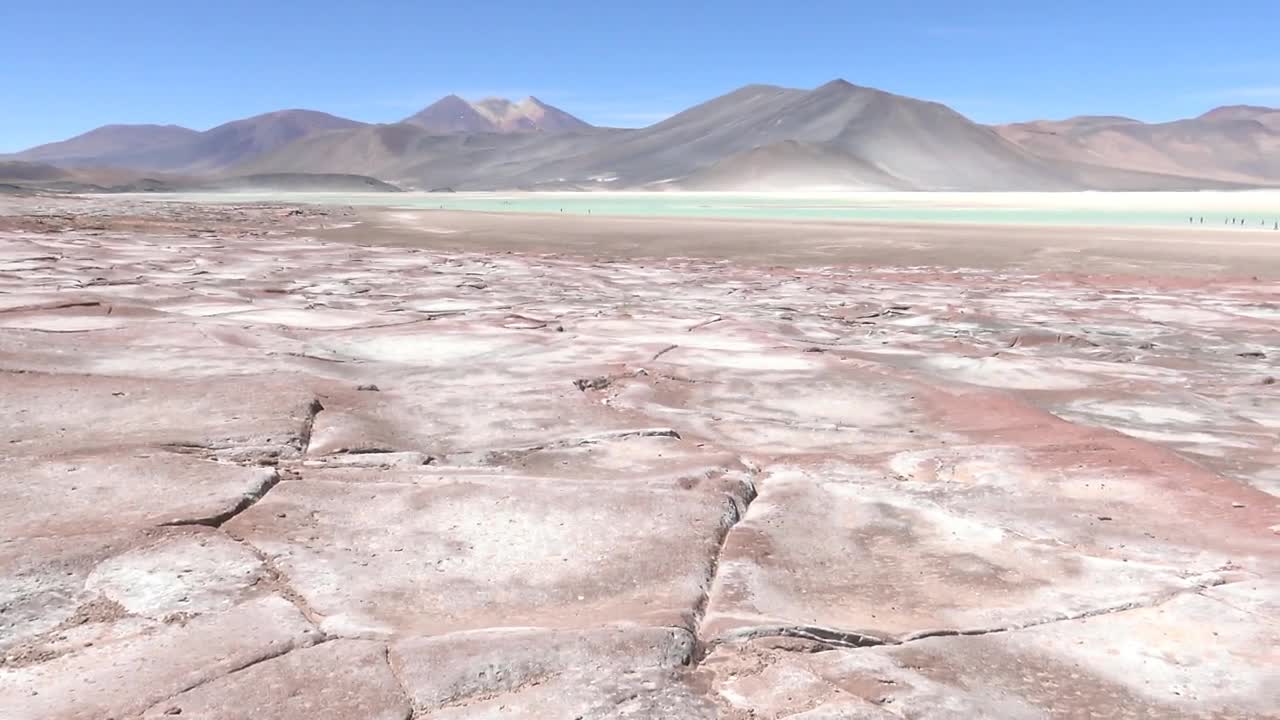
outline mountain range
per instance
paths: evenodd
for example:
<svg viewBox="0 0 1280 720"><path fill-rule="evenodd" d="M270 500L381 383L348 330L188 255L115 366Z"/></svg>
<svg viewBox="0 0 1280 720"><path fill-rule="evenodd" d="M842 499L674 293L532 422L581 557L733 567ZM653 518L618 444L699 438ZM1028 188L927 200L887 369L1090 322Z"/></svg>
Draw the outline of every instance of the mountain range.
<svg viewBox="0 0 1280 720"><path fill-rule="evenodd" d="M953 190L1160 190L1280 186L1280 109L1249 106L1220 107L1196 118L1153 124L1116 116L1090 116L992 126L977 124L947 106L836 80L810 90L751 84L641 129L599 128L532 97L516 102L497 97L471 102L451 94L395 124L368 124L310 110L285 110L233 121L202 132L173 125L108 125L84 134L0 158L12 174L25 162L68 168L102 168L203 177L313 175L369 176L404 187L426 189L623 189L770 190L866 189Z"/></svg>

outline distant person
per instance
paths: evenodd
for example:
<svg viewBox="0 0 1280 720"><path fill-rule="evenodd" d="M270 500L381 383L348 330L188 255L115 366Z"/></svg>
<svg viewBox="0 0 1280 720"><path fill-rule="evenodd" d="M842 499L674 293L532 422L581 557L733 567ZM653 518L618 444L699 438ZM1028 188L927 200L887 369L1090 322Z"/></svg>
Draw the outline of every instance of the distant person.
<svg viewBox="0 0 1280 720"><path fill-rule="evenodd" d="M1204 223L1204 218L1202 217L1199 218L1199 223L1202 224Z"/></svg>

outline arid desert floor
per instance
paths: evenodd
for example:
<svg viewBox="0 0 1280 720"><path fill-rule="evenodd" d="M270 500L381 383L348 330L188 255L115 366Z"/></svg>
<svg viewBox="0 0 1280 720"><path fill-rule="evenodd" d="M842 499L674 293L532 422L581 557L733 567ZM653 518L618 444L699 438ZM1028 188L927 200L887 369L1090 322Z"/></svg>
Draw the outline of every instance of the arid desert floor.
<svg viewBox="0 0 1280 720"><path fill-rule="evenodd" d="M199 204L132 199L0 197L0 718L7 720L182 718L397 720L407 718L601 719L1280 718L1280 234L1228 231L594 218L265 204Z"/></svg>

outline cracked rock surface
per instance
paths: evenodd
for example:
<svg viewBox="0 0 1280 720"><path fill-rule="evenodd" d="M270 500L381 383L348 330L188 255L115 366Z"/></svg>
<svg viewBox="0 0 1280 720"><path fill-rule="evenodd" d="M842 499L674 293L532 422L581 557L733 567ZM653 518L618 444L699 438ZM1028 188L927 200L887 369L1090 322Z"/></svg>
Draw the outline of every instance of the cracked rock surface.
<svg viewBox="0 0 1280 720"><path fill-rule="evenodd" d="M699 259L613 260L525 252L443 251L322 240L322 227L374 221L343 208L32 198L0 204L0 720L187 718L524 718L530 720L632 718L1280 718L1280 351L1280 285L1265 281L876 266L766 267Z"/></svg>

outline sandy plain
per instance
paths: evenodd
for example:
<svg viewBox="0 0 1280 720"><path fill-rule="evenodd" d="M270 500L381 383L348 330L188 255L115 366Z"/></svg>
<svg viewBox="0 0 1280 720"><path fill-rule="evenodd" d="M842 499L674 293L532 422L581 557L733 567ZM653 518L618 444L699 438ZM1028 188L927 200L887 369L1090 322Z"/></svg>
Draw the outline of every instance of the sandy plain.
<svg viewBox="0 0 1280 720"><path fill-rule="evenodd" d="M315 205L159 202L127 198L1 198L0 223L0 718L903 718L1279 718L1280 696L1280 340L1280 238L1260 231L1044 228L496 214Z"/></svg>
<svg viewBox="0 0 1280 720"><path fill-rule="evenodd" d="M323 231L323 237L350 242L375 237L378 243L456 251L477 250L552 253L634 259L682 257L710 260L726 259L755 266L879 265L1018 270L1086 274L1126 274L1209 278L1233 275L1280 277L1280 233L1250 228L1063 227L1043 225L989 225L968 223L789 220L749 220L726 218L614 217L528 213L364 208L362 225Z"/></svg>

